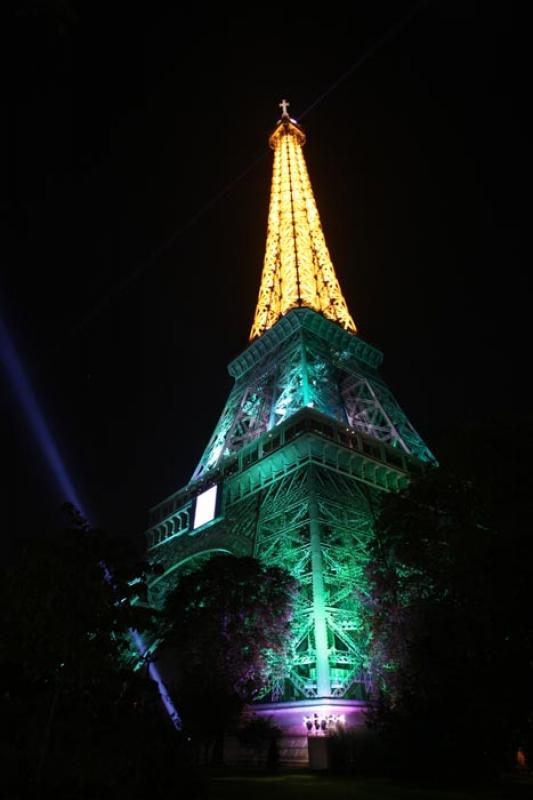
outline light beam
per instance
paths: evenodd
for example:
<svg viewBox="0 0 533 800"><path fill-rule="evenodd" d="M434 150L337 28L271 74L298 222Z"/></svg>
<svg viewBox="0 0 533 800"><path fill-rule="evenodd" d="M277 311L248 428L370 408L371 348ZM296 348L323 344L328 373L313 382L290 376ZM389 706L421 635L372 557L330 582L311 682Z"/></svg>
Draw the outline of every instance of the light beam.
<svg viewBox="0 0 533 800"><path fill-rule="evenodd" d="M27 375L5 324L0 316L0 359L4 365L14 394L24 411L29 426L49 466L66 501L72 504L78 511L82 511L80 500L61 457L56 443L47 424ZM181 720L157 668L153 662L149 662L148 671L151 678L157 685L162 702L173 724L177 729L181 729ZM144 660L147 649L139 632L131 628L130 633L140 655ZM106 565L102 564L104 578L108 583L112 583L112 576Z"/></svg>

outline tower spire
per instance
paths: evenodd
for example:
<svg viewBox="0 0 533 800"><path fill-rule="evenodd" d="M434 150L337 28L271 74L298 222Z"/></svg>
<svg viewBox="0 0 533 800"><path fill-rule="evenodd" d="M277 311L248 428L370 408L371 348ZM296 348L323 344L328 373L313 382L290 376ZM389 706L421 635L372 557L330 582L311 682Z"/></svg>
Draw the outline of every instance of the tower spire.
<svg viewBox="0 0 533 800"><path fill-rule="evenodd" d="M341 291L325 240L303 153L303 146L306 140L303 130L288 114L288 101L283 99L279 105L282 110L282 115L268 142L274 151L274 160L266 248L259 296L250 337L251 341L261 335L293 308L308 307L322 314L352 333L356 333L356 327Z"/></svg>

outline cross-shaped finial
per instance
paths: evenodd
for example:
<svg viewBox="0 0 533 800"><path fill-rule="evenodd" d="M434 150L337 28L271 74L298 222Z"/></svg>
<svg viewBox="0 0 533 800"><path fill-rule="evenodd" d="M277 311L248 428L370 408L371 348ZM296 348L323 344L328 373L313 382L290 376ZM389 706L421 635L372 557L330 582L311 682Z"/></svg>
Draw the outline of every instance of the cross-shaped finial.
<svg viewBox="0 0 533 800"><path fill-rule="evenodd" d="M287 100L283 99L278 106L282 108L282 118L288 118L289 116L287 110L290 104Z"/></svg>

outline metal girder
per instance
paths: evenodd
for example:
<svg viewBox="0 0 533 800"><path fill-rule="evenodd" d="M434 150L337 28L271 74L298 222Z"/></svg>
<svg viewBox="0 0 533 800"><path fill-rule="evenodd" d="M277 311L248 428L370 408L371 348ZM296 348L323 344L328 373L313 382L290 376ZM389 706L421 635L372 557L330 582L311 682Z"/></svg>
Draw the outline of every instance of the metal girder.
<svg viewBox="0 0 533 800"><path fill-rule="evenodd" d="M153 601L158 603L179 572L192 562L188 559L223 551L239 555L252 554L267 564L286 568L297 580L300 587L294 615L291 649L285 661L273 658L268 698L275 700L325 696L361 699L369 682L367 658L368 642L364 611L368 596L365 571L375 512L382 492L405 487L411 474L434 462L432 456L371 364L356 357L359 351L338 337L334 324L309 311L294 317L284 336L277 336L276 325L260 339L274 338L276 347L265 348L260 340L251 346L257 353L236 372L237 379L219 422L190 484L154 510L151 531L151 555L162 564L165 573L151 587ZM192 529L195 497L216 483L221 488L219 518L198 533Z"/></svg>
<svg viewBox="0 0 533 800"><path fill-rule="evenodd" d="M350 691L361 696L361 690L356 690L355 672L362 673L366 666L366 647L368 640L360 605L366 590L364 568L367 558L366 547L372 534L372 515L367 497L356 481L345 479L335 482L326 470L313 466L302 466L294 476L283 478L268 488L264 495L259 516L254 554L262 561L287 568L301 583L300 595L293 623L293 648L286 664L284 690L280 695L280 678L278 673L275 691L277 698L292 699L301 696L318 696L317 673L318 648L316 638L315 623L317 601L315 584L311 579L313 570L311 546L312 507L316 509L320 546L325 635L327 643L326 659L332 696L343 696Z"/></svg>
<svg viewBox="0 0 533 800"><path fill-rule="evenodd" d="M195 480L250 443L278 427L304 408L312 408L338 423L365 434L371 439L384 443L424 462L434 463L434 458L376 371L345 350L339 350L328 334L328 326L335 327L334 323L322 319L320 326L310 330L305 324L306 317L299 319L302 324L293 326L291 333L238 378L211 439L193 476Z"/></svg>

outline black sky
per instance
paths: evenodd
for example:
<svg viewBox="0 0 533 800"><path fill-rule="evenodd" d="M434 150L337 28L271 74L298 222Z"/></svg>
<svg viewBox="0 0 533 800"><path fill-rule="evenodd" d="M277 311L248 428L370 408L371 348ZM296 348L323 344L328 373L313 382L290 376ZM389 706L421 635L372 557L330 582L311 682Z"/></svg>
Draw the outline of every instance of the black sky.
<svg viewBox="0 0 533 800"><path fill-rule="evenodd" d="M137 533L144 528L146 508L187 482L216 423L231 385L225 365L246 346L262 268L271 165L266 139L285 95L296 118L325 92L326 96L305 118L307 161L337 275L362 336L385 351L384 374L401 404L430 445L449 430L479 418L499 418L527 413L529 303L525 257L525 116L528 106L526 27L514 4L461 2L373 2L328 5L315 15L302 6L295 15L267 5L243 15L230 10L185 12L175 4L134 4L20 3L12 21L9 120L13 139L7 155L13 178L0 286L0 306L86 509L96 522L114 530ZM2 371L1 433L8 473L4 505L14 513L11 531L22 530L56 508L61 498ZM395 33L338 87L326 93L388 30ZM197 218L197 214L224 189L225 195ZM259 159L243 179L232 182Z"/></svg>

